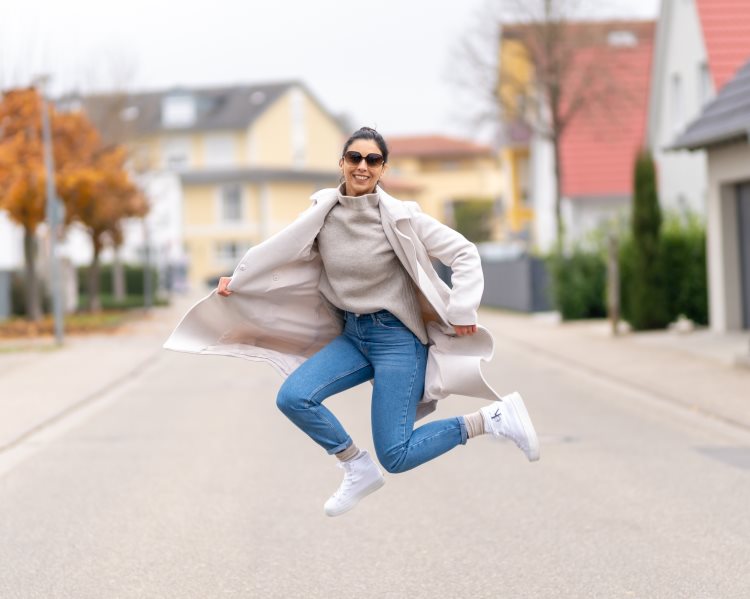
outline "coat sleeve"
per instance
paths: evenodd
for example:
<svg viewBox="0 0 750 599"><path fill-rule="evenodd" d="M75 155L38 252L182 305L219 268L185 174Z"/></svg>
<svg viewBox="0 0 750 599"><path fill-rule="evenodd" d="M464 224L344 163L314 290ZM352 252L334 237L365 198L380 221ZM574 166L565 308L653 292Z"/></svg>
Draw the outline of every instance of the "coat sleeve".
<svg viewBox="0 0 750 599"><path fill-rule="evenodd" d="M476 246L459 233L423 212L414 203L411 221L412 227L426 249L429 256L436 258L452 269L452 286L447 311L449 322L455 325L469 325L477 323L477 311L481 301L483 290L483 276L480 257Z"/></svg>

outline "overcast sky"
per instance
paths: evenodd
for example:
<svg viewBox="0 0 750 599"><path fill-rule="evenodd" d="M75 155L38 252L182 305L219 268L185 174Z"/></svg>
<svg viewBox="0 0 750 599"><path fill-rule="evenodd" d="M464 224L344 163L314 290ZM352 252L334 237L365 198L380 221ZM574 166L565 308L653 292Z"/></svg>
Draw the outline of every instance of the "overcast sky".
<svg viewBox="0 0 750 599"><path fill-rule="evenodd" d="M26 83L35 73L52 73L54 93L77 88L107 87L119 81L136 90L183 85L216 85L302 79L331 112L347 114L353 125L373 125L387 134L426 133L465 134L462 124L455 118L456 94L448 79L451 52L463 35L476 26L477 14L488 0L141 0L113 3L102 0L0 0L0 86ZM656 18L659 0L603 0L596 5L608 4L607 14L621 17Z"/></svg>

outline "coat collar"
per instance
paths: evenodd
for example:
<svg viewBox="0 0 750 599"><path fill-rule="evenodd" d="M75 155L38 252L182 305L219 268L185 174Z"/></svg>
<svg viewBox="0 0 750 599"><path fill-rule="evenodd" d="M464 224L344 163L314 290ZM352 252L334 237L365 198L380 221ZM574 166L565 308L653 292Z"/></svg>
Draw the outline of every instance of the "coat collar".
<svg viewBox="0 0 750 599"><path fill-rule="evenodd" d="M380 199L381 213L384 212L393 222L411 218L411 214L407 208L406 203L391 196L378 185L377 189ZM313 203L330 210L336 202L338 197L338 188L327 188L319 191L311 196Z"/></svg>

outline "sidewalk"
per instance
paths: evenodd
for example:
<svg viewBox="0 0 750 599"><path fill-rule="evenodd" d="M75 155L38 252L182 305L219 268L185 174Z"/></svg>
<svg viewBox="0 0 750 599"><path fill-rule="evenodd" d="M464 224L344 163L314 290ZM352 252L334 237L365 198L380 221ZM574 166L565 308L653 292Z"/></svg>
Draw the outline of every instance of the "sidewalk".
<svg viewBox="0 0 750 599"><path fill-rule="evenodd" d="M169 307L152 308L149 313L127 325L115 333L66 337L63 347L55 347L52 340L12 344L24 348L18 351L8 351L7 347L0 354L0 452L18 443L34 432L102 395L148 366L162 350L161 346L182 315L197 297L176 297Z"/></svg>
<svg viewBox="0 0 750 599"><path fill-rule="evenodd" d="M750 333L719 335L703 330L687 333L664 331L644 333L630 333L613 337L605 320L558 323L545 316L525 315L482 309L480 321L497 335L577 369L592 373L734 424L750 429L750 369L736 358L750 349Z"/></svg>

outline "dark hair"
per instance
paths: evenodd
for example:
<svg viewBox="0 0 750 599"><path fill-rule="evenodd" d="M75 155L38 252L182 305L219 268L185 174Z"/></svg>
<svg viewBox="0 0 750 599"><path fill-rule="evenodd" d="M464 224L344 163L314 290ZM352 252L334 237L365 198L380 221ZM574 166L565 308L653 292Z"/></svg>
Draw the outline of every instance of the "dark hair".
<svg viewBox="0 0 750 599"><path fill-rule="evenodd" d="M351 144L355 141L360 139L371 140L375 142L378 146L384 159L384 163L387 163L389 152L386 142L380 133L374 129L369 127L362 127L353 133L343 146L342 156L346 153Z"/></svg>

